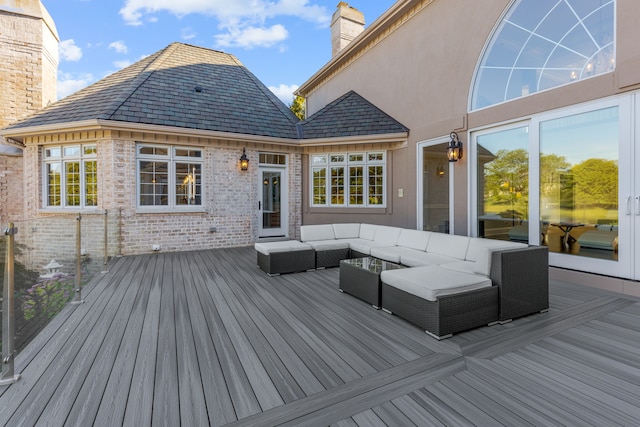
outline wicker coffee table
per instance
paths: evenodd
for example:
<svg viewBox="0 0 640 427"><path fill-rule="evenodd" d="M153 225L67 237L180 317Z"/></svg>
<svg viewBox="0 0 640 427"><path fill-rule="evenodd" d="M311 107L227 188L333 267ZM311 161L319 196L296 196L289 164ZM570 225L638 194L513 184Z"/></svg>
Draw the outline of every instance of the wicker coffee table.
<svg viewBox="0 0 640 427"><path fill-rule="evenodd" d="M382 271L401 268L405 268L403 266L376 258L372 257L365 257L363 258L346 259L340 261L340 269L339 290L350 294L370 304L378 310L381 306L381 286L380 275Z"/></svg>

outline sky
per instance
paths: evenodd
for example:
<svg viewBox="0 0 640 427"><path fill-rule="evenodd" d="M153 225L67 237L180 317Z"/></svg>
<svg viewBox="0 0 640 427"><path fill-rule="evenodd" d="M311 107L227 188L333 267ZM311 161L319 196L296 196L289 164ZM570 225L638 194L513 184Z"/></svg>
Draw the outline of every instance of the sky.
<svg viewBox="0 0 640 427"><path fill-rule="evenodd" d="M41 0L53 18L59 35L58 99L63 98L175 42L181 42L233 54L287 105L291 104L295 90L331 59L330 19L340 0ZM373 22L394 4L395 0L349 0L349 5L364 13L366 27Z"/></svg>

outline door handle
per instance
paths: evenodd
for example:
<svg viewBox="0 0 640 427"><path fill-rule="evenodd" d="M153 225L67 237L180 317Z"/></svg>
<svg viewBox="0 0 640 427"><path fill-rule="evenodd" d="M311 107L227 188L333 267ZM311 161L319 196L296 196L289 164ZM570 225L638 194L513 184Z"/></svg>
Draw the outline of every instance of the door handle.
<svg viewBox="0 0 640 427"><path fill-rule="evenodd" d="M631 215L631 196L628 196L626 202L626 209L625 214L627 215Z"/></svg>
<svg viewBox="0 0 640 427"><path fill-rule="evenodd" d="M258 209L261 210L261 201L258 201Z"/></svg>

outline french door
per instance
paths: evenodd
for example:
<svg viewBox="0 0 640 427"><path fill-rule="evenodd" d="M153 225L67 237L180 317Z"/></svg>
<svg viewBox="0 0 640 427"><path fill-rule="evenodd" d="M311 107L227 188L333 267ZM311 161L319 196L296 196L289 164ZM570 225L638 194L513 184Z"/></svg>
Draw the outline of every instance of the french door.
<svg viewBox="0 0 640 427"><path fill-rule="evenodd" d="M421 171L418 181L418 210L417 214L418 224L418 230L431 231L449 234L453 231L451 213L451 192L452 184L451 168L446 153L448 140L435 140L418 144L418 161L417 170Z"/></svg>
<svg viewBox="0 0 640 427"><path fill-rule="evenodd" d="M288 217L287 212L288 200L287 179L286 168L260 166L259 175L260 176L258 192L259 198L258 204L259 224L259 237L269 237L286 236L288 228Z"/></svg>

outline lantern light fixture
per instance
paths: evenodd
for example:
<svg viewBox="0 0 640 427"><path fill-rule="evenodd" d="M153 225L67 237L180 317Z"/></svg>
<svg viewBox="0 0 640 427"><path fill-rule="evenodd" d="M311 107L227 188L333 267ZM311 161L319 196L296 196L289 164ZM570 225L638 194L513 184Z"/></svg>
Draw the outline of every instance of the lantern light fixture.
<svg viewBox="0 0 640 427"><path fill-rule="evenodd" d="M240 167L242 171L247 171L248 169L249 164L249 160L247 156L246 155L246 150L244 147L242 155L239 160L240 164Z"/></svg>
<svg viewBox="0 0 640 427"><path fill-rule="evenodd" d="M447 157L449 162L456 162L462 158L463 154L463 149L462 142L460 141L456 132L450 132L450 140L449 144L447 148Z"/></svg>

